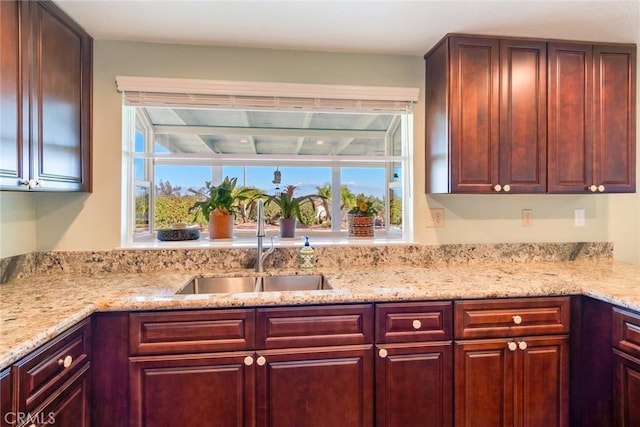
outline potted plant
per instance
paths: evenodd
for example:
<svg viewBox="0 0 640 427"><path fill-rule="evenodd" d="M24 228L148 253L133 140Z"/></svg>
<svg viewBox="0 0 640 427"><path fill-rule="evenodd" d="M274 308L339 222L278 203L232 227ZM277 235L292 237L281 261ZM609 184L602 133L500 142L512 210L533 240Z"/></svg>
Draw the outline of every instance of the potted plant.
<svg viewBox="0 0 640 427"><path fill-rule="evenodd" d="M240 209L239 203L243 201L251 199L251 188L246 188L236 189L237 181L236 177L230 179L227 175L219 185L214 185L209 181L205 182L207 195L199 191L189 190L205 198L204 200L196 201L190 210L195 213L202 212L205 220L208 224L210 239L227 239L232 237L234 220Z"/></svg>
<svg viewBox="0 0 640 427"><path fill-rule="evenodd" d="M302 203L310 203L313 205L314 199L324 199L324 197L316 194L294 197L294 193L297 187L293 185L288 185L283 193L275 195L263 195L267 198L266 205L273 203L277 205L281 211L280 224L280 233L281 237L295 237L296 220L302 222L301 210L300 210Z"/></svg>
<svg viewBox="0 0 640 427"><path fill-rule="evenodd" d="M355 204L348 212L348 233L349 237L359 237L372 238L374 235L374 218L377 213L377 209L373 207L373 203L371 200L367 200L365 194L357 194Z"/></svg>

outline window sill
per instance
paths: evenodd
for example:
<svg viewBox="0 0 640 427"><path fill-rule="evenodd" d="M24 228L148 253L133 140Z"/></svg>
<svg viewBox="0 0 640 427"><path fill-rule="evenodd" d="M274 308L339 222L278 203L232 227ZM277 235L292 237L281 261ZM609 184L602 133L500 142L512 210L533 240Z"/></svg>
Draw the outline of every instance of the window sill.
<svg viewBox="0 0 640 427"><path fill-rule="evenodd" d="M317 247L325 246L376 245L408 244L413 242L407 240L403 240L400 234L375 231L377 235L373 238L349 238L346 233L329 233L325 232L316 234L300 234L293 238L281 238L278 233L267 232L267 236L263 240L263 245L268 248L273 237L274 247L294 247L304 245L304 236L309 236L310 245ZM240 233L231 239L225 239L209 240L208 233L203 232L198 240L178 241L158 241L153 234L145 238L139 238L134 242L124 245L118 249L171 249L175 248L194 249L235 248L256 248L256 233Z"/></svg>

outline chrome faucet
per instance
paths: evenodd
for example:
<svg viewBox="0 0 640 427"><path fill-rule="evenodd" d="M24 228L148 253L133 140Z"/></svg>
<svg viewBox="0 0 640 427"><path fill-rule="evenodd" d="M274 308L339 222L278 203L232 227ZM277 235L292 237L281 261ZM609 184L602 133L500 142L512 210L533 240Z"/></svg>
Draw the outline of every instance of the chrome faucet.
<svg viewBox="0 0 640 427"><path fill-rule="evenodd" d="M265 229L266 225L264 215L264 201L261 199L259 199L257 205L257 253L255 269L256 272L264 272L264 261L270 254L274 252L273 236L271 239L271 248L266 251L263 250L263 239L266 235Z"/></svg>

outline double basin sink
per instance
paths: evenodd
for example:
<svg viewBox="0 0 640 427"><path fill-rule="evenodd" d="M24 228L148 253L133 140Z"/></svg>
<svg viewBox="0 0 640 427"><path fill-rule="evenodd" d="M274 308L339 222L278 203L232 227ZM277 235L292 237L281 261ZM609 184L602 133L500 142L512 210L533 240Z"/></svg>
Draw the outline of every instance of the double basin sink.
<svg viewBox="0 0 640 427"><path fill-rule="evenodd" d="M322 290L332 289L325 279L323 275L315 274L317 275L290 275L256 276L216 277L201 277L195 278L184 287L176 293L181 294L235 293L256 292L295 291Z"/></svg>

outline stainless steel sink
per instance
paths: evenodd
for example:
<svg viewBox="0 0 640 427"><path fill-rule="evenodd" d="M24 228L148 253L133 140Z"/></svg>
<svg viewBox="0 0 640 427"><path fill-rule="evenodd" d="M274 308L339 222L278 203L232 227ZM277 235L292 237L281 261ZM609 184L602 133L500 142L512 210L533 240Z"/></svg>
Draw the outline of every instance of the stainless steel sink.
<svg viewBox="0 0 640 427"><path fill-rule="evenodd" d="M285 291L316 290L331 289L323 275L278 275L258 277L254 276L232 277L203 277L195 278L184 287L175 293L177 294L194 294L260 292Z"/></svg>
<svg viewBox="0 0 640 427"><path fill-rule="evenodd" d="M266 292L275 291L313 290L330 289L332 288L330 287L322 275L280 275L276 276L267 276L263 277L262 290Z"/></svg>

